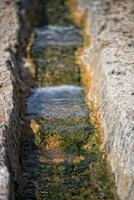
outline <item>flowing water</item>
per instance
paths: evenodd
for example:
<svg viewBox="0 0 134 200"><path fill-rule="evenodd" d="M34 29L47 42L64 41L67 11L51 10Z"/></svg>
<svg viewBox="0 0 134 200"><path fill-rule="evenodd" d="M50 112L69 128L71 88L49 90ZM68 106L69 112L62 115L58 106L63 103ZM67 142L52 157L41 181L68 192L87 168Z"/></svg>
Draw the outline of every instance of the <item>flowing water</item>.
<svg viewBox="0 0 134 200"><path fill-rule="evenodd" d="M105 199L110 200L114 199L113 188L112 182L108 172L105 160L100 150L100 142L99 135L89 120L89 111L84 99L84 92L80 82L80 72L75 60L75 52L83 44L83 39L78 28L70 21L69 12L63 0L49 1L42 0L42 13L38 26L33 29L34 38L29 53L33 64L36 87L32 88L29 96L26 101L27 112L25 116L25 123L23 126L23 132L21 144L22 173L21 176L21 193L18 199L30 200L34 199L41 200L88 200L92 199L94 200Z"/></svg>

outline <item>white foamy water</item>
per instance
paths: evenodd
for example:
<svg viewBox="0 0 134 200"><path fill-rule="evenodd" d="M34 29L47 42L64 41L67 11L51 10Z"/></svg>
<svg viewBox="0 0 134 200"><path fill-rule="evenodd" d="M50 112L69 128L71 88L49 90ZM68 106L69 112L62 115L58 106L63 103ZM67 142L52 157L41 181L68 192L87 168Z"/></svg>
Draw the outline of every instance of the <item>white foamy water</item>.
<svg viewBox="0 0 134 200"><path fill-rule="evenodd" d="M80 35L79 30L75 28L72 26L65 27L63 26L43 26L45 27L37 28L35 29L35 33L36 37L35 41L34 48L44 47L50 45L56 45L63 46L61 45L68 46L73 46L78 45L82 43L82 37Z"/></svg>
<svg viewBox="0 0 134 200"><path fill-rule="evenodd" d="M27 101L27 105L28 115L31 116L41 116L59 118L74 117L78 117L82 118L87 116L88 111L85 105L83 95L83 89L80 87L73 86L69 86L63 85L65 86L46 87L40 88L36 88L31 91L31 95L28 99Z"/></svg>

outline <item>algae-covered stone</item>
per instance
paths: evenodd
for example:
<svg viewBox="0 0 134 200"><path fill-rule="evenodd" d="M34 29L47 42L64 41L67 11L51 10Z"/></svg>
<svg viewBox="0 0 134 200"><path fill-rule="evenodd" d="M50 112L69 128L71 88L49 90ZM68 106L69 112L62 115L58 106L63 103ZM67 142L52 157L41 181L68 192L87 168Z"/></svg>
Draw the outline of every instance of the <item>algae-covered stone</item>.
<svg viewBox="0 0 134 200"><path fill-rule="evenodd" d="M82 41L80 34L80 30L71 23L69 23L67 9L65 6L65 1L60 0L52 1L46 1L41 0L47 4L42 4L45 9L45 12L47 23L41 27L37 27L34 29L35 37L30 53L36 68L36 80L38 87L31 90L31 93L27 100L27 118L32 121L31 126L33 132L33 138L24 145L24 155L25 159L24 166L24 177L29 177L29 181L24 184L24 197L33 199L33 193L35 193L36 199L61 200L69 200L73 199L82 200L86 199L101 200L114 200L114 195L112 192L112 182L109 177L109 173L106 164L105 159L102 159L103 155L100 150L100 140L97 133L89 120L89 111L84 99L84 94L83 90L80 86L80 76L79 69L75 61L75 51L81 45ZM64 9L63 18L58 18ZM34 159L34 169L32 157ZM30 142L29 146L26 145Z"/></svg>
<svg viewBox="0 0 134 200"><path fill-rule="evenodd" d="M75 59L74 55L75 49L79 47L81 45L82 41L82 37L81 37L79 29L78 29L73 26L43 26L45 27L37 28L35 30L35 40L32 47L31 52L31 57L32 57L36 67L35 72L36 70L36 77L40 86L48 86L64 84L75 85L79 85L80 79L79 69L77 65L75 63Z"/></svg>
<svg viewBox="0 0 134 200"><path fill-rule="evenodd" d="M99 148L100 144L100 140L94 130L94 126L89 123L89 112L84 100L83 91L81 87L69 86L58 86L54 87L34 88L27 104L29 114L29 118L34 118L34 123L32 127L38 131L35 134L35 142L38 148L37 159L37 166L35 171L34 180L37 195L39 199L50 199L57 198L70 200L74 198L80 200L89 198L97 200L106 198L110 200L115 199L110 186L111 182L108 176L108 172L105 161L103 158Z"/></svg>

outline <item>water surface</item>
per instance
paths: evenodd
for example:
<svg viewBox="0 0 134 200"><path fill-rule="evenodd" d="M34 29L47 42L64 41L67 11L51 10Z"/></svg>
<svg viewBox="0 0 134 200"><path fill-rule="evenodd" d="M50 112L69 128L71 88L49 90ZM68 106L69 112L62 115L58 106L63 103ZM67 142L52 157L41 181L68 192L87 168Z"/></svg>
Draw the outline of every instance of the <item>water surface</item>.
<svg viewBox="0 0 134 200"><path fill-rule="evenodd" d="M34 199L41 200L86 200L90 199L97 200L101 200L105 199L110 200L114 199L114 195L112 191L113 186L107 168L106 163L100 150L100 140L97 132L90 121L90 113L84 99L84 92L81 85L79 68L76 63L75 56L76 50L82 45L83 39L80 30L70 21L69 12L64 1L59 0L42 1L42 15L39 22L39 26L33 29L34 40L29 53L35 68L35 80L37 87L31 89L30 95L26 100L27 111L26 116L27 123L24 125L22 140L22 151L21 156L22 162L22 193L21 198L25 200L30 200ZM30 123L30 127L26 125Z"/></svg>

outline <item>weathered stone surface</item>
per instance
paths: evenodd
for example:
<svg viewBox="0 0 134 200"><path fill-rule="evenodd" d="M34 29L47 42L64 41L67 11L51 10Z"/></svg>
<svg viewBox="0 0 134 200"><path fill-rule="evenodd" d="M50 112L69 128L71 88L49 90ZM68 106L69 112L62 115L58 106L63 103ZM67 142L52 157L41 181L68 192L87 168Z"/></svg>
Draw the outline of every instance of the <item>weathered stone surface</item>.
<svg viewBox="0 0 134 200"><path fill-rule="evenodd" d="M18 187L18 183L19 159L20 127L20 121L18 109L19 107L18 96L17 92L19 88L22 83L19 76L19 67L23 65L22 54L22 49L26 46L26 42L28 35L30 31L30 27L37 21L34 18L33 22L29 22L30 18L32 18L34 13L35 17L35 9L38 14L37 0L31 0L27 1L23 0L2 0L0 3L0 200L14 199L15 195L14 190Z"/></svg>
<svg viewBox="0 0 134 200"><path fill-rule="evenodd" d="M88 25L87 30L91 37L91 43L89 47L85 49L82 58L85 64L85 70L90 71L91 81L88 95L89 101L92 101L95 105L96 113L101 120L101 124L104 131L104 144L112 170L115 176L115 180L119 199L124 200L132 200L134 196L134 123L134 76L134 24L134 0L116 1L112 0L108 1L94 0L86 1L88 0L78 0L81 9L85 9L87 11L88 19Z"/></svg>
<svg viewBox="0 0 134 200"><path fill-rule="evenodd" d="M8 1L4 0L0 2L0 199L5 200L9 198L12 199L14 195L13 193L14 185L17 180L18 163L18 159L19 133L17 130L17 124L19 124L18 117L17 105L16 96L16 81L17 77L16 60L15 56L16 52L16 48L18 37L18 29L19 27L18 22L17 11L15 1L10 0ZM10 196L12 192L12 197ZM14 77L15 75L16 73L16 77Z"/></svg>

